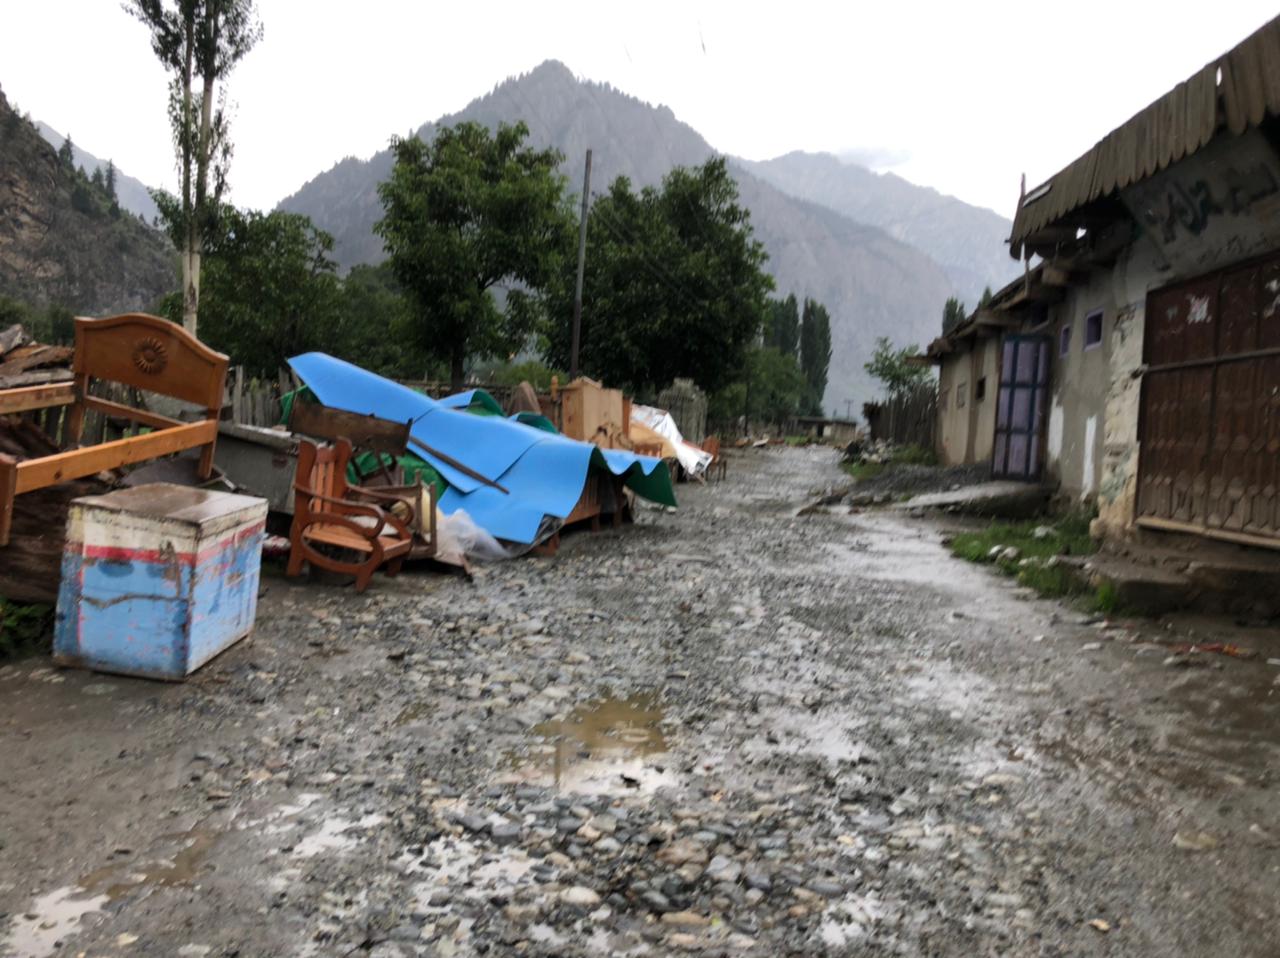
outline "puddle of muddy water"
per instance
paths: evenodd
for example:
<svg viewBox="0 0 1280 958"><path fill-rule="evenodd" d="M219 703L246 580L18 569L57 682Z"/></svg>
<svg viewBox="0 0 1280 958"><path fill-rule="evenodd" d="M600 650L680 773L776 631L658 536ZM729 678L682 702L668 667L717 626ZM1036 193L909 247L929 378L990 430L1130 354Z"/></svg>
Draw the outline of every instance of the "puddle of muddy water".
<svg viewBox="0 0 1280 958"><path fill-rule="evenodd" d="M674 776L661 764L654 764L650 759L667 753L669 745L661 727L665 715L654 693L637 693L625 698L607 695L577 707L563 719L546 722L534 727L534 732L543 739L543 743L513 758L515 770L511 780L531 784L544 784L565 791L587 794L605 794L630 790L649 791L674 783Z"/></svg>
<svg viewBox="0 0 1280 958"><path fill-rule="evenodd" d="M185 886L194 882L201 873L207 855L221 837L220 831L196 828L189 831L162 836L162 840L181 843L182 847L169 859L109 865L86 874L75 885L63 887L35 899L29 909L16 918L9 934L0 947L0 955L12 955L24 958L42 958L58 950L60 941L78 930L82 917L135 892L147 889Z"/></svg>
<svg viewBox="0 0 1280 958"><path fill-rule="evenodd" d="M28 910L14 919L12 928L0 949L0 954L18 956L25 958L43 958L54 953L62 939L78 930L82 917L101 908L109 901L105 894L92 894L79 887L67 886L36 898Z"/></svg>

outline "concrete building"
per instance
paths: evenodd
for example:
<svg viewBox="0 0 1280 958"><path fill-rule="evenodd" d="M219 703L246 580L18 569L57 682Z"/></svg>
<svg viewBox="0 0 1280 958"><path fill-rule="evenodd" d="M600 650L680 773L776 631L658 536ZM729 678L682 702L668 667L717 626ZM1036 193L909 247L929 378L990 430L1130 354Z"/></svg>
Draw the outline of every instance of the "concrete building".
<svg viewBox="0 0 1280 958"><path fill-rule="evenodd" d="M1039 263L958 328L929 346L929 359L938 364L945 403L939 410L939 454L948 462L993 461L993 474L1049 479L1070 499L1097 504L1099 534L1125 535L1141 527L1186 532L1247 544L1280 547L1280 17L1136 115L1059 173L1021 196L1010 239L1013 256ZM998 355L999 385L994 412L988 404Z"/></svg>

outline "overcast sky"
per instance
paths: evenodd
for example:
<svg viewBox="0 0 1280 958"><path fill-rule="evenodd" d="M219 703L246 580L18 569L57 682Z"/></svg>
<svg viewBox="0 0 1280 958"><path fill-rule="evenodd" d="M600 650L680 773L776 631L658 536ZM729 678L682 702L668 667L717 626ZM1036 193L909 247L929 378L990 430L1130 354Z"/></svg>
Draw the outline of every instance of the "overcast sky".
<svg viewBox="0 0 1280 958"><path fill-rule="evenodd" d="M505 78L556 57L584 78L605 82L652 103L665 104L720 151L759 160L797 149L848 154L965 200L1011 216L1023 171L1032 185L1047 178L1124 120L1275 15L1275 0L1008 2L876 2L673 3L431 2L426 0L258 0L266 35L230 78L235 156L231 170L232 198L238 205L268 208L345 155L370 156L396 134L461 108ZM152 186L176 183L165 110L166 79L150 50L146 31L113 0L0 0L0 86L12 102Z"/></svg>

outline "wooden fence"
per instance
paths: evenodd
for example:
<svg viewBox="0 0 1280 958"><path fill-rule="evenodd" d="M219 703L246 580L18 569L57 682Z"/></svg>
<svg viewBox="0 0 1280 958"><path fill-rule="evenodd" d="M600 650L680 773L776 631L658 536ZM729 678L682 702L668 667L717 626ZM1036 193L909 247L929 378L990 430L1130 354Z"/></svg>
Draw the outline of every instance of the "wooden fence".
<svg viewBox="0 0 1280 958"><path fill-rule="evenodd" d="M863 404L863 413L868 425L871 439L887 441L902 445L914 445L931 450L935 448L937 429L937 389L935 383L927 383L919 386L911 392L879 402Z"/></svg>

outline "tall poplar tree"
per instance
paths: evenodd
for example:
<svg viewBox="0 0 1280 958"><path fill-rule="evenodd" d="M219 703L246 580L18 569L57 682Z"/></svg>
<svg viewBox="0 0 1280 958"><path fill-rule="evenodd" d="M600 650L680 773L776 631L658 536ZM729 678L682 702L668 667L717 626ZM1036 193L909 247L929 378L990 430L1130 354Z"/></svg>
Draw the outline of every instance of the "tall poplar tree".
<svg viewBox="0 0 1280 958"><path fill-rule="evenodd" d="M163 191L152 191L162 218L181 255L183 294L183 326L194 335L197 328L201 261L207 236L214 235L233 147L229 138L224 80L263 35L253 0L132 0L125 8L150 29L152 49L171 76L169 107L180 184L177 198Z"/></svg>

